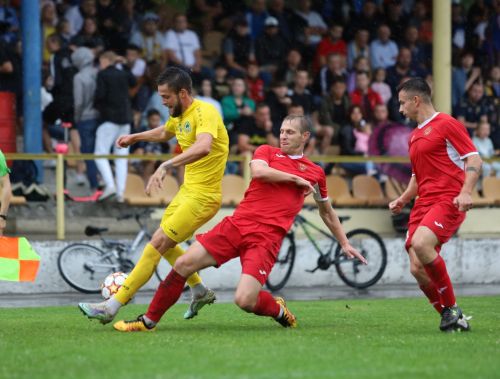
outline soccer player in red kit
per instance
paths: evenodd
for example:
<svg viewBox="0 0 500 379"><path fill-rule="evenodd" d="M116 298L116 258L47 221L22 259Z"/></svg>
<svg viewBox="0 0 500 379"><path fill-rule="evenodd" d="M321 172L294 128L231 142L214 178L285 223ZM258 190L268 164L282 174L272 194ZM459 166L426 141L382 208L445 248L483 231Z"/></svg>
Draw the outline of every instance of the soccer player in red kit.
<svg viewBox="0 0 500 379"><path fill-rule="evenodd" d="M452 284L448 274L445 262L439 254L442 245L448 241L458 229L465 218L465 212L472 208L471 193L479 177L482 161L464 126L451 116L436 111L431 101L431 89L422 78L414 78L402 84L398 89L400 112L405 116L418 123L418 127L410 134L409 151L413 174L407 188L400 197L389 204L392 214L398 214L405 205L416 196L418 197L410 214L407 237L405 247L409 255L411 273L416 279L421 289L441 316L440 330L444 331L461 330L469 330L470 326L457 305Z"/></svg>
<svg viewBox="0 0 500 379"><path fill-rule="evenodd" d="M263 145L256 150L250 165L252 180L242 201L231 216L225 218L211 230L196 237L197 241L189 247L186 253L177 260L173 268L166 278L159 286L146 314L139 316L135 321L119 321L113 327L121 332L151 330L170 307L177 302L181 294L187 278L190 274L210 266L218 267L233 258L240 257L242 272L235 294L235 303L242 309L260 316L271 316L284 327L295 327L298 323L282 298L275 298L262 288L273 267L283 239L303 205L305 196L313 191L323 221L339 242L345 254L351 258L356 258L366 264L364 257L350 245L337 216L327 196L324 170L303 156L304 146L310 135L310 121L304 116L291 115L284 119L280 132L280 148Z"/></svg>

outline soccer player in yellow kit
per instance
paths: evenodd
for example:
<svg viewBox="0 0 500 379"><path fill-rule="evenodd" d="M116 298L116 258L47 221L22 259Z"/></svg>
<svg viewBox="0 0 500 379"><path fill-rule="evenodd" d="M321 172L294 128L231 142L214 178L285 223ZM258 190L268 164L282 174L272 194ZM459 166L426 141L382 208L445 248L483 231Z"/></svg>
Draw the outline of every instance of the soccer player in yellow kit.
<svg viewBox="0 0 500 379"><path fill-rule="evenodd" d="M157 79L158 91L163 100L163 104L169 108L170 117L165 126L139 133L122 136L117 140L117 146L126 147L141 141L162 142L176 137L183 152L161 164L149 180L145 190L147 194L161 190L166 173L168 169L185 165L185 175L184 182L176 196L166 209L158 228L145 248L140 259L116 295L101 303L79 303L79 307L84 314L92 319L97 319L104 324L112 321L118 312L150 278L162 255L172 265L184 252L178 244L187 239L202 225L212 218L221 207L221 183L227 161L229 140L225 126L219 113L213 105L193 98L191 78L187 72L179 68L169 67ZM187 281L193 293L191 304L184 317L193 318L201 307L216 300L214 292L204 286L198 274L193 274Z"/></svg>

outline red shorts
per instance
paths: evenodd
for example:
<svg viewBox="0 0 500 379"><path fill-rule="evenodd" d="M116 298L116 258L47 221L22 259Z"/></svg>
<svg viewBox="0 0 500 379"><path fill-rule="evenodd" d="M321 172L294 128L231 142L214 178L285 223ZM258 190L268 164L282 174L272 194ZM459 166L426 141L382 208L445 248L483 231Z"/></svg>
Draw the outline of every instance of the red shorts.
<svg viewBox="0 0 500 379"><path fill-rule="evenodd" d="M239 256L242 267L242 273L250 275L255 278L263 285L272 269L276 260L283 238L286 233L280 228L274 226L257 223L250 220L236 219L232 217L226 217L212 229L206 233L197 235L196 238L216 261L218 267L230 260Z"/></svg>
<svg viewBox="0 0 500 379"><path fill-rule="evenodd" d="M419 226L426 226L435 234L440 244L440 245L436 247L437 252L439 253L441 245L447 242L455 233L465 219L465 212L459 211L452 202L451 200L425 205L419 205L418 200L411 212L408 227L408 231L405 246L406 250L409 249L413 235Z"/></svg>

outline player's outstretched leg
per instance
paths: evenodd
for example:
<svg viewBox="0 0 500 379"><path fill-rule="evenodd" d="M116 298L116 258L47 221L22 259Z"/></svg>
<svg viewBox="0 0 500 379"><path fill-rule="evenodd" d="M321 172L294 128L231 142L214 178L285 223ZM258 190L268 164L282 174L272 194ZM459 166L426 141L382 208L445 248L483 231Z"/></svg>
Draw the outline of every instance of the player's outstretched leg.
<svg viewBox="0 0 500 379"><path fill-rule="evenodd" d="M189 307L184 314L184 319L190 319L196 316L201 308L206 305L214 303L216 299L215 293L204 285L200 276L196 272L187 278L186 282L189 286L191 290L191 302ZM173 267L178 258L182 256L185 252L178 244L175 247L168 250L163 256L170 264Z"/></svg>
<svg viewBox="0 0 500 379"><path fill-rule="evenodd" d="M470 317L465 316L457 305L450 307L445 307L442 312L441 317L440 330L445 332L454 331L469 331L470 327L469 323Z"/></svg>
<svg viewBox="0 0 500 379"><path fill-rule="evenodd" d="M107 301L99 303L79 303L78 306L85 316L86 316L90 319L95 319L99 320L102 324L106 324L112 321L115 315L107 304Z"/></svg>
<svg viewBox="0 0 500 379"><path fill-rule="evenodd" d="M122 332L143 332L154 331L156 323L150 323L148 319L143 315L139 315L136 320L128 321L123 320L116 322L113 326L115 330Z"/></svg>
<svg viewBox="0 0 500 379"><path fill-rule="evenodd" d="M277 304L281 307L280 314L281 315L276 318L276 321L282 325L284 327L289 327L293 328L297 327L297 320L294 314L288 308L284 299L280 297L276 297L275 299Z"/></svg>
<svg viewBox="0 0 500 379"><path fill-rule="evenodd" d="M198 295L196 295L193 290L191 301L189 307L186 311L184 315L184 319L189 319L193 318L198 314L199 310L206 305L214 303L216 300L216 296L214 291L210 289L205 287L205 292Z"/></svg>

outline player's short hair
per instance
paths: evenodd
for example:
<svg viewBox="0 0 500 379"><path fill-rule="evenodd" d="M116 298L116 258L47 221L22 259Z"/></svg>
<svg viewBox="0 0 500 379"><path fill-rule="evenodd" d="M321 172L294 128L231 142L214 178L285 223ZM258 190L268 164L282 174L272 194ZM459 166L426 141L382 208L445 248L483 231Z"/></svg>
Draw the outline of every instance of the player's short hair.
<svg viewBox="0 0 500 379"><path fill-rule="evenodd" d="M300 132L303 133L307 132L311 133L312 129L312 124L310 118L305 115L296 115L292 114L285 117L283 121L287 121L291 122L296 121L298 122Z"/></svg>
<svg viewBox="0 0 500 379"><path fill-rule="evenodd" d="M182 68L176 67L168 67L158 76L157 81L157 86L167 84L170 90L174 91L175 93L179 93L184 88L190 95L192 92L192 81L190 76L188 72Z"/></svg>
<svg viewBox="0 0 500 379"><path fill-rule="evenodd" d="M397 88L397 93L404 91L416 95L420 96L426 102L431 103L431 91L430 87L426 81L423 78L417 77L416 78L412 78L399 85Z"/></svg>
<svg viewBox="0 0 500 379"><path fill-rule="evenodd" d="M108 60L113 64L116 62L117 58L117 54L114 52L110 50L107 50L100 54L99 58L107 59Z"/></svg>

